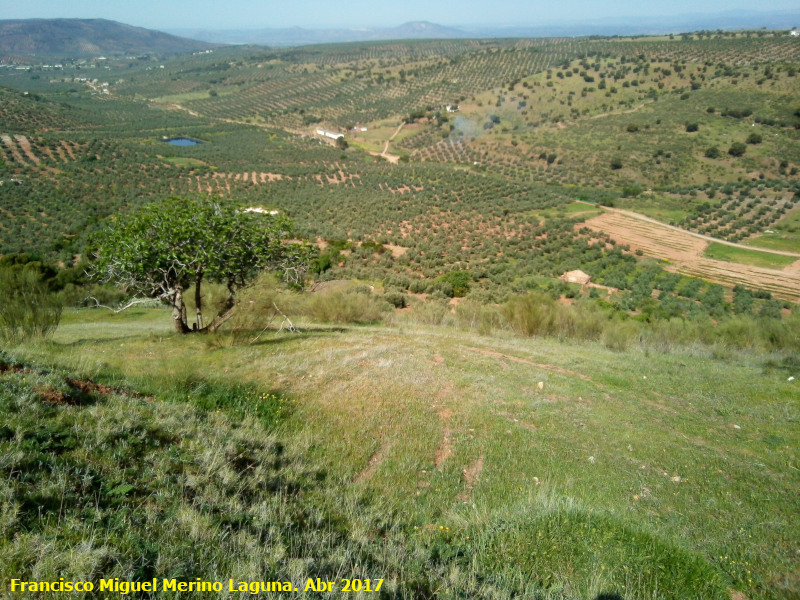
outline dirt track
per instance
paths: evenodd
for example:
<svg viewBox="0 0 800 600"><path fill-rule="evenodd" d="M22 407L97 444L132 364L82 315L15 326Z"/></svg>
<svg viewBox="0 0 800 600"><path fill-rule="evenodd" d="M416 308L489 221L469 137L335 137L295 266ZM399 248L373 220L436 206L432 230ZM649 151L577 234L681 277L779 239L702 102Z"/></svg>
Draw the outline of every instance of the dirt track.
<svg viewBox="0 0 800 600"><path fill-rule="evenodd" d="M589 227L607 234L619 243L626 244L633 250L641 250L645 256L668 260L670 264L665 267L673 271L732 286L737 284L768 290L779 297L795 301L800 300L800 259L782 270L747 265L704 258L703 253L711 241L720 242L711 238L691 233L627 211L612 209L584 223ZM800 258L800 254L786 252L776 253ZM752 247L733 244L727 244L753 251Z"/></svg>

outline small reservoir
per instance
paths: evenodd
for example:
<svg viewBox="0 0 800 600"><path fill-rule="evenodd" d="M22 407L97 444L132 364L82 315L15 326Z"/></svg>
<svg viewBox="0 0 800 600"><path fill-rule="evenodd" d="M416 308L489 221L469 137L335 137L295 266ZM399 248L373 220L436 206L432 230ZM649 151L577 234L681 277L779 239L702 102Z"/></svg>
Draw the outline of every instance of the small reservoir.
<svg viewBox="0 0 800 600"><path fill-rule="evenodd" d="M176 146L190 146L201 145L205 142L191 138L183 137L176 137L163 140L168 144Z"/></svg>

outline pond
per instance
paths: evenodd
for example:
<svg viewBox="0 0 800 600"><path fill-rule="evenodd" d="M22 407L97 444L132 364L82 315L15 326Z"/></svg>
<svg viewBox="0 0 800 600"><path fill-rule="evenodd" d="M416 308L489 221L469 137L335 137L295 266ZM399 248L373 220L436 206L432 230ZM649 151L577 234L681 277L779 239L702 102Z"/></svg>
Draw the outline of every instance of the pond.
<svg viewBox="0 0 800 600"><path fill-rule="evenodd" d="M164 140L166 143L177 146L191 146L200 145L204 143L204 142L190 138L184 137L176 137Z"/></svg>

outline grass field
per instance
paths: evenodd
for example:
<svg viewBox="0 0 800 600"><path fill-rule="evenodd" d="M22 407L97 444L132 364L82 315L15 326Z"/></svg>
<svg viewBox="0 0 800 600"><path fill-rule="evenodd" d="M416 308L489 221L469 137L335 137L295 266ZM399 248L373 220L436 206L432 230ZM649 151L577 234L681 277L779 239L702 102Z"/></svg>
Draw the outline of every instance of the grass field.
<svg viewBox="0 0 800 600"><path fill-rule="evenodd" d="M792 251L797 252L800 248L800 210L795 209L771 228L769 233L764 233L752 238L745 243L764 248L785 251Z"/></svg>
<svg viewBox="0 0 800 600"><path fill-rule="evenodd" d="M309 577L385 579L385 597L432 598L489 597L593 598L603 593L630 598L726 598L733 589L750 598L792 598L797 592L798 433L796 384L785 381L796 364L760 355L733 355L723 362L694 350L655 355L635 348L620 355L598 344L565 344L550 340L479 336L455 329L424 327L400 320L391 327L340 328L303 322L300 335L266 333L255 344L236 343L231 336L175 337L164 310L139 310L125 315L69 312L52 341L19 348L15 356L48 371L5 369L0 378L6 420L0 464L12 474L35 458L53 467L3 482L2 576L50 577L70 555L69 576L223 578L291 580L300 585ZM62 367L74 378L110 386L78 395L77 384L58 378ZM94 473L92 488L66 477L70 469ZM33 521L29 500L35 489L47 517ZM161 523L143 556L140 552L154 519ZM280 493L265 495L258 483L266 476ZM165 541L186 538L192 545Z"/></svg>
<svg viewBox="0 0 800 600"><path fill-rule="evenodd" d="M781 269L790 265L799 260L796 257L784 256L756 250L750 250L739 248L717 243L711 243L703 253L703 257L741 264L758 266L775 269Z"/></svg>

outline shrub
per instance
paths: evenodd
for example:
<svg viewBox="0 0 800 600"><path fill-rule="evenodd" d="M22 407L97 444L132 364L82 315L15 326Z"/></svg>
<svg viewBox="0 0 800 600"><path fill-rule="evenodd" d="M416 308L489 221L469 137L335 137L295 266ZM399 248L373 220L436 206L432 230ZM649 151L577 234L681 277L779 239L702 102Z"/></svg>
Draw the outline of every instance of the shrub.
<svg viewBox="0 0 800 600"><path fill-rule="evenodd" d="M380 321L387 304L376 296L359 293L358 291L337 291L327 293L312 294L308 300L304 312L309 317L317 321L332 323L374 323Z"/></svg>
<svg viewBox="0 0 800 600"><path fill-rule="evenodd" d="M749 144L753 144L753 145L762 143L763 140L762 135L757 133L753 132L748 137L746 141Z"/></svg>
<svg viewBox="0 0 800 600"><path fill-rule="evenodd" d="M7 343L19 343L26 339L50 335L59 325L62 309L61 299L50 291L39 273L29 268L6 268L0 269L0 339Z"/></svg>
<svg viewBox="0 0 800 600"><path fill-rule="evenodd" d="M621 169L623 165L622 162L621 158L617 157L616 157L611 160L611 161L610 165L612 170L617 170Z"/></svg>
<svg viewBox="0 0 800 600"><path fill-rule="evenodd" d="M685 127L686 128L686 132L697 132L699 129L699 124L697 123L687 123Z"/></svg>
<svg viewBox="0 0 800 600"><path fill-rule="evenodd" d="M729 147L728 153L732 156L738 157L743 155L746 151L746 145L740 142L735 142Z"/></svg>
<svg viewBox="0 0 800 600"><path fill-rule="evenodd" d="M721 154L719 148L715 146L711 146L705 150L705 156L708 158L719 158L720 154Z"/></svg>

